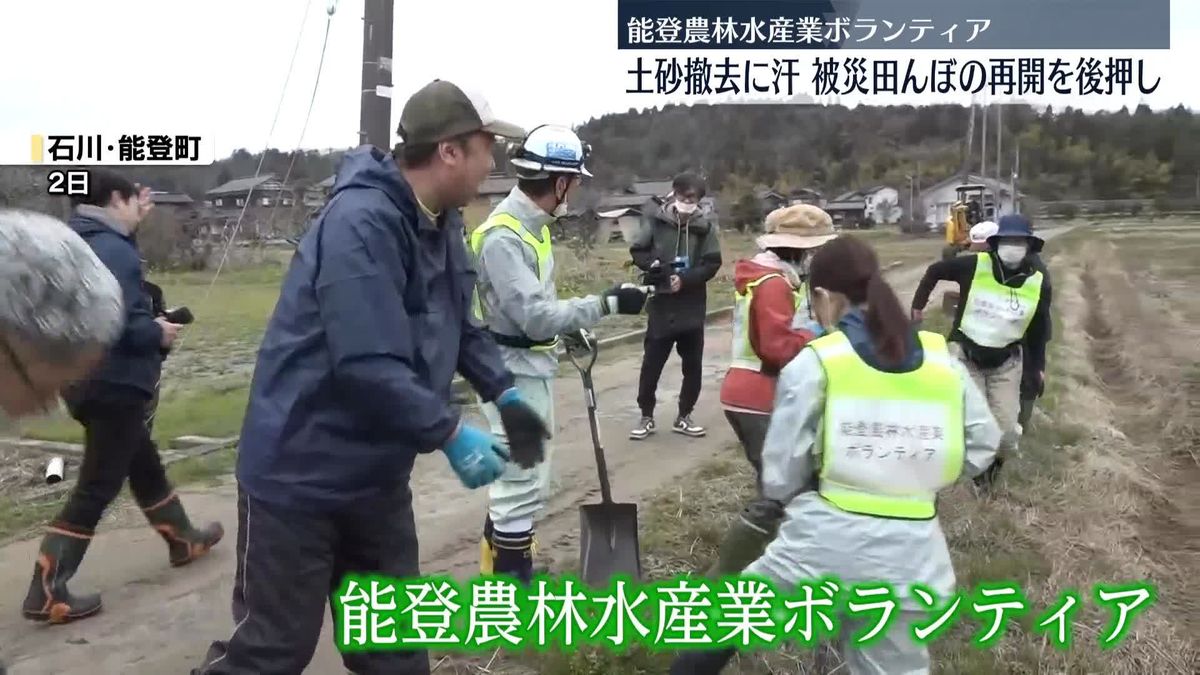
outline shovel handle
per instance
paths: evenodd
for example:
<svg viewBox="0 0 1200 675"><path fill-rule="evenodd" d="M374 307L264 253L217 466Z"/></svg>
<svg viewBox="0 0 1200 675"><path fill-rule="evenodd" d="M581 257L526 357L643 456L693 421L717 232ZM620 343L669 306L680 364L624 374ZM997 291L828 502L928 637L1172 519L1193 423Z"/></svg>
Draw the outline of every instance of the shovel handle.
<svg viewBox="0 0 1200 675"><path fill-rule="evenodd" d="M581 341L573 338L565 340L564 348L569 359L582 375L590 377L590 373L597 359L598 353L598 342L591 339Z"/></svg>
<svg viewBox="0 0 1200 675"><path fill-rule="evenodd" d="M612 504L611 489L605 455L600 439L597 417L597 411L595 391L589 374L584 376L584 390L587 406L590 430L594 447L594 453L601 490L601 496L603 504Z"/></svg>

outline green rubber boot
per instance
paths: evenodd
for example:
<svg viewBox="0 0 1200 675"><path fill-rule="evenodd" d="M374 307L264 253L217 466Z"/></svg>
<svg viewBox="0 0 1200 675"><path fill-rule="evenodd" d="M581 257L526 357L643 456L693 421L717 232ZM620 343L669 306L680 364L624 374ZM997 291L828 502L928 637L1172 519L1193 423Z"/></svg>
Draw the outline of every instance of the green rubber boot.
<svg viewBox="0 0 1200 675"><path fill-rule="evenodd" d="M721 576L738 574L762 555L766 547L775 538L775 532L766 530L752 524L739 514L727 532L720 546L717 560L705 575L710 578L717 578Z"/></svg>

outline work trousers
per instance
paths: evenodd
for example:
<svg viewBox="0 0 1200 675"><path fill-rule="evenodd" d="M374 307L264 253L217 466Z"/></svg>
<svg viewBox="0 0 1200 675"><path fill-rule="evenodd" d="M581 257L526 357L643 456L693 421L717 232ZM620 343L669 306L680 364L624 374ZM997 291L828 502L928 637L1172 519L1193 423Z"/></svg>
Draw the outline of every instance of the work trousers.
<svg viewBox="0 0 1200 675"><path fill-rule="evenodd" d="M702 326L695 329L663 336L647 334L644 341L644 354L640 372L637 402L644 417L652 417L656 406L656 392L661 374L672 349L676 350L682 362L683 379L679 397L678 411L680 416L690 415L693 411L701 390L705 330Z"/></svg>
<svg viewBox="0 0 1200 675"><path fill-rule="evenodd" d="M995 368L981 368L967 357L958 343L950 343L949 348L953 354L963 362L975 384L987 399L989 407L1001 430L1002 436L997 452L997 459L1002 460L1012 458L1019 450L1020 428L1018 423L1023 365L1022 355L1019 351L1003 363Z"/></svg>
<svg viewBox="0 0 1200 675"><path fill-rule="evenodd" d="M319 641L326 607L332 593L340 593L344 574L376 574L396 578L419 577L419 553L408 476L401 483L390 493L331 512L311 512L284 508L255 498L238 489L238 530L232 611L235 624L230 640L213 642L201 667L192 675L300 675L312 659ZM343 653L343 665L355 675L427 675L430 671L427 651L420 650ZM399 610L405 601L398 588L394 595L381 595L380 602L396 602ZM343 629L335 605L329 604L336 625ZM371 621L365 623L366 639L370 640Z"/></svg>
<svg viewBox="0 0 1200 675"><path fill-rule="evenodd" d="M767 532L774 532L785 514L779 502L762 497L762 478L761 457L766 434L770 423L770 415L725 410L725 415L740 443L747 459L754 468L756 476L756 497L744 507L741 517L751 525Z"/></svg>
<svg viewBox="0 0 1200 675"><path fill-rule="evenodd" d="M767 412L760 414L745 412L726 410L725 416L741 445L746 458L754 468L759 486L761 487L761 457L766 434L770 423L770 416Z"/></svg>
<svg viewBox="0 0 1200 675"><path fill-rule="evenodd" d="M534 520L544 508L550 494L553 441L546 441L543 461L529 469L522 468L514 462L510 462L501 476L489 486L489 516L496 530L507 533L523 533L533 529ZM521 376L515 376L515 384L522 398L544 421L548 429L555 430L554 411L553 381L549 379ZM507 440L498 409L494 404L489 403L480 405L493 434L503 442Z"/></svg>
<svg viewBox="0 0 1200 675"><path fill-rule="evenodd" d="M127 400L106 400L102 402L88 402L72 408L71 413L85 427L84 456L76 484L57 518L58 522L89 531L94 530L107 507L116 499L127 477L136 502L143 508L153 506L167 497L172 492L157 449L145 424L146 402L132 398Z"/></svg>

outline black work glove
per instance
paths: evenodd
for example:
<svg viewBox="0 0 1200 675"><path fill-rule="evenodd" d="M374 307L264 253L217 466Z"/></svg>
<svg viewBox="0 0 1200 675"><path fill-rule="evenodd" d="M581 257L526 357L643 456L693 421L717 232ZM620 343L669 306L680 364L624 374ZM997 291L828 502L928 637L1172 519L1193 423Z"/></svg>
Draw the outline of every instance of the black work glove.
<svg viewBox="0 0 1200 675"><path fill-rule="evenodd" d="M496 403L508 443L511 459L522 468L528 469L533 467L544 459L545 449L545 440L551 438L551 433L541 416L523 401L518 390L514 387L505 391L496 399Z"/></svg>
<svg viewBox="0 0 1200 675"><path fill-rule="evenodd" d="M604 314L617 314L636 315L641 313L646 301L646 294L641 288L634 286L627 286L617 285L604 292L601 296L602 306Z"/></svg>
<svg viewBox="0 0 1200 675"><path fill-rule="evenodd" d="M643 274L643 284L658 287L668 286L671 274L670 270L656 261L655 265L648 271Z"/></svg>

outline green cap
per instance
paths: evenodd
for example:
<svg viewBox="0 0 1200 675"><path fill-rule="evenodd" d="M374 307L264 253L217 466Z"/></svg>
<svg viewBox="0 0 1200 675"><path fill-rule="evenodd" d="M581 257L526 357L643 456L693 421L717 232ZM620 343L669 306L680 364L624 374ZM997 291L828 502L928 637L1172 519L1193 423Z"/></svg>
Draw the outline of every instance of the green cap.
<svg viewBox="0 0 1200 675"><path fill-rule="evenodd" d="M478 131L487 132L507 139L519 139L525 137L525 131L517 125L496 119L487 101L475 92L468 92L448 81L435 80L412 95L403 108L397 133L405 144L413 145L435 143L460 135Z"/></svg>

